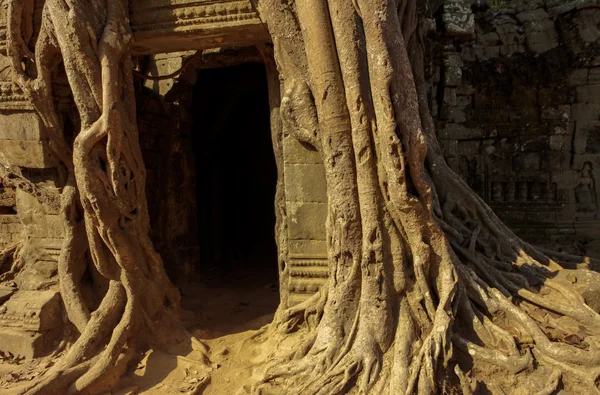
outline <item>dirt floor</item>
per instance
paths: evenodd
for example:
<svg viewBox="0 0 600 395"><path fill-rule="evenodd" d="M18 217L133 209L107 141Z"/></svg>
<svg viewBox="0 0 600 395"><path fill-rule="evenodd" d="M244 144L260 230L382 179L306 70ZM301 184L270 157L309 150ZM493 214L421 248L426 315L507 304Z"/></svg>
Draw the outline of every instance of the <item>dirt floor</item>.
<svg viewBox="0 0 600 395"><path fill-rule="evenodd" d="M192 351L185 357L172 355L152 350L143 355L139 363L112 394L204 394L209 395L242 394L248 392L243 387L254 373L250 367L251 361L262 358L260 348L251 341L251 337L257 330L271 322L279 301L279 295L276 273L267 272L259 268L228 267L212 271L205 282L188 284L180 289L182 294L183 320L189 331L198 339L202 339L208 348L212 367L210 372L199 362L203 355L197 351ZM43 373L51 367L56 357L49 356L32 361L7 359L0 363L0 393L10 393L9 388L34 378Z"/></svg>

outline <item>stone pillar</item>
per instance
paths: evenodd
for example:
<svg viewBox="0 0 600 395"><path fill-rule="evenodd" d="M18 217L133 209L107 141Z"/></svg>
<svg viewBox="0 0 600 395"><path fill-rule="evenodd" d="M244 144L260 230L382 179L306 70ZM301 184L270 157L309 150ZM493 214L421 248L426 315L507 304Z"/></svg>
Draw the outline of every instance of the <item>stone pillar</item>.
<svg viewBox="0 0 600 395"><path fill-rule="evenodd" d="M289 284L289 301L290 305L301 302L317 291L327 280L329 270L327 262L326 234L327 202L327 190L324 166L318 153L314 148L299 142L294 138L288 135L284 135L283 141L285 190L288 219L289 266L290 271Z"/></svg>

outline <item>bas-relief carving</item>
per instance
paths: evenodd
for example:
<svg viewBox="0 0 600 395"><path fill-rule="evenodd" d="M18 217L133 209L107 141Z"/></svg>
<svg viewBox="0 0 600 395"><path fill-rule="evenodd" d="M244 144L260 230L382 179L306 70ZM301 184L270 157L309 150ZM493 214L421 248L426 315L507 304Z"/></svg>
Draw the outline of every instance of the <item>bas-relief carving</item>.
<svg viewBox="0 0 600 395"><path fill-rule="evenodd" d="M597 174L594 173L591 162L585 162L579 176L580 176L577 187L575 189L575 194L577 206L577 214L592 217L598 217L598 209L599 197L597 191L599 186L598 185Z"/></svg>

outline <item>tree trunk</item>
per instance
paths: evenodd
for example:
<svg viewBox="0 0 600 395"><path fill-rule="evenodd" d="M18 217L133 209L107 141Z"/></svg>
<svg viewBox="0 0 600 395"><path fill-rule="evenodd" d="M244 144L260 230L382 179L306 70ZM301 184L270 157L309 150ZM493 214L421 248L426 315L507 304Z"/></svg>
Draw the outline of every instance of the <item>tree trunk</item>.
<svg viewBox="0 0 600 395"><path fill-rule="evenodd" d="M131 59L128 53L132 38L128 17L129 9L127 0L85 1L47 0L44 5L42 28L34 53L30 53L20 35L23 7L33 5L23 0L10 2L9 47L15 79L28 95L49 131L53 143L52 148L68 172L68 180L61 193L66 236L59 262L59 278L61 294L70 320L82 334L53 368L45 376L22 389L26 393L101 392L115 385L139 350L147 348L149 344L166 347L173 345L196 347L204 354L203 346L181 328L178 321L180 294L166 276L161 258L154 249L149 238L149 219L145 194L145 171L138 139ZM61 122L53 104L50 70L62 60L81 120L81 129L70 149L63 136ZM84 253L88 248L96 269L109 284L98 309L90 314L78 288L85 269ZM31 63L36 72L22 66L23 61Z"/></svg>
<svg viewBox="0 0 600 395"><path fill-rule="evenodd" d="M260 0L257 7L271 34L282 85L282 116L285 132L316 147L325 163L329 202L327 236L330 271L328 288L297 307L281 306L272 325L259 336L271 347L296 334L299 342L292 354L274 352L255 391L282 388L284 393L343 394L353 388L361 393L408 393L471 392L478 378L500 383L488 373L499 368L508 378L520 372L543 381L549 394L562 383L584 391L596 390L600 354L593 340L600 318L558 273L568 269L589 270L591 260L538 250L516 237L446 164L436 139L428 104L424 71L424 46L416 0L308 0L289 5L276 0ZM575 345L564 322L574 319L589 339L585 346ZM472 366L470 379L462 372Z"/></svg>

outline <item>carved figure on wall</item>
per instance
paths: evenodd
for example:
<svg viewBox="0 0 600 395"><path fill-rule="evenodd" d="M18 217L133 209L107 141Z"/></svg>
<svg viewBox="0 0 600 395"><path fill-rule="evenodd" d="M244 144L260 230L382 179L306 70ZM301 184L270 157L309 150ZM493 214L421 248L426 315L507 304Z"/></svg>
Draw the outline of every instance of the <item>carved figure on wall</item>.
<svg viewBox="0 0 600 395"><path fill-rule="evenodd" d="M579 183L575 190L575 192L577 203L577 211L583 213L597 213L598 199L596 195L596 184L593 175L591 162L585 162L582 171L581 170Z"/></svg>
<svg viewBox="0 0 600 395"><path fill-rule="evenodd" d="M522 393L552 393L563 387L574 394L598 392L600 316L576 289L577 277L591 278L592 292L600 292L594 261L537 248L518 238L447 164L439 147L428 105L424 61L426 40L419 22L427 15L416 0L258 0L256 6L271 35L278 74L271 86L273 141L276 156L280 154L283 131L316 148L324 165L328 188L327 243L328 270L326 282L315 295L292 307L282 301L272 323L253 335L252 340L264 347L259 379L243 387L256 393L295 394L404 394L471 393L478 382L519 385ZM67 239L59 269L61 293L69 319L81 334L49 370L18 388L23 393L101 393L113 390L116 381L149 345L180 354L182 344L194 345L196 361L206 368L204 383L211 375L210 351L185 331L178 319L180 295L166 276L161 259L149 241L144 168L136 129L128 0L45 0L43 26L33 55L23 40L20 25L29 3L23 0L9 1L9 45L14 75L52 132L62 165L72 177L62 193ZM62 59L82 124L73 145L67 143L53 103L49 69L57 66L55 59ZM94 315L78 289L84 268L75 253L88 248L98 274L110 285ZM321 276L321 270L305 270L303 274ZM515 191L509 187L507 201L515 200ZM281 276L289 276L289 265L281 269ZM285 197L278 193L277 207ZM564 282L566 268L572 269Z"/></svg>

